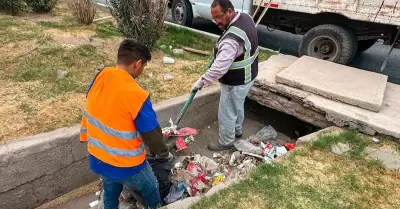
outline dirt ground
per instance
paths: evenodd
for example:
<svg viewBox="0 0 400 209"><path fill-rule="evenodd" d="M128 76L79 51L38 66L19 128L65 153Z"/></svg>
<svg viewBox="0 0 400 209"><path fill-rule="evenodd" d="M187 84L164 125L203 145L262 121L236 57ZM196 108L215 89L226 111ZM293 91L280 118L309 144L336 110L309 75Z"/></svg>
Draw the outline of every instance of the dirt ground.
<svg viewBox="0 0 400 209"><path fill-rule="evenodd" d="M73 125L80 122L81 114L85 101L85 94L86 88L92 78L97 67L104 65L114 65L118 46L123 37L112 22L103 22L87 26L78 24L72 15L67 5L61 3L49 14L36 14L28 12L15 17L0 13L0 25L2 29L0 33L0 85L0 140L0 144L10 140ZM150 92L152 101L154 103L187 93L190 89L191 85L203 72L210 57L194 54L187 52L183 55L175 55L171 53L170 46L174 48L185 46L201 49L212 49L212 43L207 39L190 34L187 31L165 28L164 34L152 52L152 58L143 74L138 80L142 87ZM163 56L173 56L176 62L172 64L163 64ZM109 14L98 11L96 18L107 16ZM164 80L165 73L173 76L172 80Z"/></svg>

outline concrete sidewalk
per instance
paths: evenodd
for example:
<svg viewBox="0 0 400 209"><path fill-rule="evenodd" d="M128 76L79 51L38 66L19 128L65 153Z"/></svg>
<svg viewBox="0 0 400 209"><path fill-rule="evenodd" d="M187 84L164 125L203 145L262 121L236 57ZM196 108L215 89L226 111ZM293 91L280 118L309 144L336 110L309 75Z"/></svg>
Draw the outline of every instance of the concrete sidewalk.
<svg viewBox="0 0 400 209"><path fill-rule="evenodd" d="M400 86L394 84L388 83L386 89L382 107L378 113L337 101L331 100L321 96L285 85L276 82L276 78L277 74L286 68L299 58L286 55L276 55L259 65L260 72L253 87L249 93L249 97L263 105L294 116L302 120L322 128L334 125L353 128L370 135L377 133L400 138Z"/></svg>
<svg viewBox="0 0 400 209"><path fill-rule="evenodd" d="M388 76L372 72L365 71L358 69L310 57L303 56L290 65L276 76L276 81L283 84L313 93L317 94L329 99L339 101L373 111L378 112L382 107Z"/></svg>

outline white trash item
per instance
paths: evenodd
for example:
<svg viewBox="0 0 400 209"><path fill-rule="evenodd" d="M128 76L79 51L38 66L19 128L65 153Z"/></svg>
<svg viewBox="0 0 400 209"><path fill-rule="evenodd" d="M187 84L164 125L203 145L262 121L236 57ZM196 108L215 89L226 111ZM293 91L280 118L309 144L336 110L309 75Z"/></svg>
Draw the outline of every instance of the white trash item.
<svg viewBox="0 0 400 209"><path fill-rule="evenodd" d="M259 147L256 146L249 142L245 140L238 140L238 141L234 143L235 148L239 151L244 151L249 153L258 154L256 155L261 155L263 154L263 150Z"/></svg>
<svg viewBox="0 0 400 209"><path fill-rule="evenodd" d="M184 50L182 49L173 49L173 53L176 54L184 54Z"/></svg>
<svg viewBox="0 0 400 209"><path fill-rule="evenodd" d="M261 142L265 142L269 140L273 140L277 138L278 135L274 128L271 126L266 126L264 127L254 135L253 135L248 138L248 141L259 144Z"/></svg>
<svg viewBox="0 0 400 209"><path fill-rule="evenodd" d="M164 56L163 59L163 63L166 64L174 64L175 63L175 59L173 58Z"/></svg>
<svg viewBox="0 0 400 209"><path fill-rule="evenodd" d="M283 155L287 153L287 151L285 147L283 146L279 147L276 147L276 154L278 157Z"/></svg>

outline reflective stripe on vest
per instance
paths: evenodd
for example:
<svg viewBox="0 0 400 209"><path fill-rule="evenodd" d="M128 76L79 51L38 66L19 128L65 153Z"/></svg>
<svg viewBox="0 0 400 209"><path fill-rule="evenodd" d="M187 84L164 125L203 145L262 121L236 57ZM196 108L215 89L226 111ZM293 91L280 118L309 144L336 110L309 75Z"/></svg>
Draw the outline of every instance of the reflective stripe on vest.
<svg viewBox="0 0 400 209"><path fill-rule="evenodd" d="M234 62L229 69L232 70L244 68L253 64L253 63L259 54L259 50L257 47L255 54L252 56L242 61Z"/></svg>
<svg viewBox="0 0 400 209"><path fill-rule="evenodd" d="M84 133L87 134L87 129L85 128L81 128L80 131L80 133Z"/></svg>
<svg viewBox="0 0 400 209"><path fill-rule="evenodd" d="M85 116L82 115L81 123L80 134L80 142L86 142L88 141L87 134L87 121L85 117Z"/></svg>
<svg viewBox="0 0 400 209"><path fill-rule="evenodd" d="M257 45L257 48L253 56L251 56L251 43L247 35L244 31L237 27L233 26L231 26L225 33L221 39L219 40L222 40L226 35L230 33L235 35L241 38L244 42L245 51L244 52L244 59L241 61L233 62L229 69L230 70L242 69L243 68L245 72L245 80L244 82L245 84L250 82L252 77L251 66L257 57L259 52L258 47Z"/></svg>
<svg viewBox="0 0 400 209"><path fill-rule="evenodd" d="M113 129L103 124L99 121L93 117L86 111L84 111L84 115L88 122L86 131L88 136L88 140L89 144L101 150L105 151L108 155L112 156L125 157L136 157L142 155L144 151L144 145L141 140L139 132L135 131L122 131ZM91 153L101 160L106 162L108 158L106 155L104 158L100 156L95 153ZM112 164L119 167L123 165L118 165ZM91 152L90 147L88 152ZM134 162L129 162L134 164Z"/></svg>
<svg viewBox="0 0 400 209"><path fill-rule="evenodd" d="M136 131L132 131L128 132L115 130L104 125L96 119L88 114L87 111L84 111L83 114L87 119L89 123L98 128L103 132L109 135L125 140L130 140L134 138L139 138L140 136L140 134Z"/></svg>
<svg viewBox="0 0 400 209"><path fill-rule="evenodd" d="M88 139L89 144L90 144L96 147L105 151L110 155L117 156L129 157L133 157L140 156L143 152L145 148L143 143L141 143L140 147L136 150L125 150L114 148L109 147L103 144L98 140L89 136Z"/></svg>

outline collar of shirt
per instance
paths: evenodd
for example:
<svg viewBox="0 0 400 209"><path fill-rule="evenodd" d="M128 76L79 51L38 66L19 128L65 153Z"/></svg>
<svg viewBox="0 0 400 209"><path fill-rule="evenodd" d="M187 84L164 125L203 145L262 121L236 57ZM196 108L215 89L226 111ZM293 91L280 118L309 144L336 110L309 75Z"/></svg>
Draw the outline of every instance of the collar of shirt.
<svg viewBox="0 0 400 209"><path fill-rule="evenodd" d="M240 17L240 13L237 12L236 16L232 19L228 26L228 29L230 25L231 27L231 23L232 24Z"/></svg>

